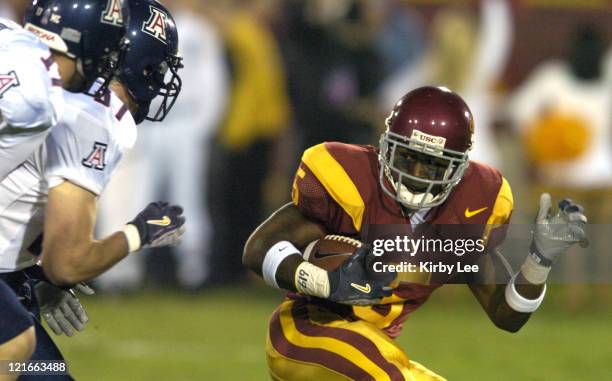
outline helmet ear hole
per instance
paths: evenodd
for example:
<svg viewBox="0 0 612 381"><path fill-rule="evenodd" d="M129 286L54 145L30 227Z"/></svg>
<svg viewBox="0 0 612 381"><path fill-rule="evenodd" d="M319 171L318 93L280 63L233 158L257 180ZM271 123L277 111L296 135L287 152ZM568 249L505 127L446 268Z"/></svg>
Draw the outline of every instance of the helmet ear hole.
<svg viewBox="0 0 612 381"><path fill-rule="evenodd" d="M145 67L142 72L143 76L147 77L151 76L154 72L153 68L149 65Z"/></svg>
<svg viewBox="0 0 612 381"><path fill-rule="evenodd" d="M160 63L159 68L159 72L164 75L168 72L169 68L168 62L164 61Z"/></svg>

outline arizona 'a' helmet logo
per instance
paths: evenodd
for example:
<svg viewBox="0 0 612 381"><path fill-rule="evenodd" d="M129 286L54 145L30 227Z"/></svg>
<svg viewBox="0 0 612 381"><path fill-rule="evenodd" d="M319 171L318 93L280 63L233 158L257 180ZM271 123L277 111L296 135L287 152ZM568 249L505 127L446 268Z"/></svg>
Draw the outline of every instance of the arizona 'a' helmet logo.
<svg viewBox="0 0 612 381"><path fill-rule="evenodd" d="M82 160L82 165L88 168L92 168L98 170L104 170L106 163L106 156L107 144L98 142L95 142L93 148L91 152L87 157Z"/></svg>
<svg viewBox="0 0 612 381"><path fill-rule="evenodd" d="M108 24L119 26L123 26L122 5L122 0L107 0L107 5L104 11L103 10L101 21Z"/></svg>
<svg viewBox="0 0 612 381"><path fill-rule="evenodd" d="M167 14L161 10L150 5L150 16L148 20L143 24L142 31L152 36L161 41L165 44L167 44L166 32L166 28Z"/></svg>
<svg viewBox="0 0 612 381"><path fill-rule="evenodd" d="M0 98L2 98L5 93L10 89L14 87L18 87L20 84L19 80L15 72L13 71L12 71L7 74L0 74Z"/></svg>

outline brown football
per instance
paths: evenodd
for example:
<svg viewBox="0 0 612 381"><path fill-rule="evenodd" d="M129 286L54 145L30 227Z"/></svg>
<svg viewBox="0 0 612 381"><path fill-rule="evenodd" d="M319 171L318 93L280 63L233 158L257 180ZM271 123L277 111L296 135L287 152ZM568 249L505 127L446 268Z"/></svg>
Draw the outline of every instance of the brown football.
<svg viewBox="0 0 612 381"><path fill-rule="evenodd" d="M362 244L360 241L349 237L338 235L328 235L312 242L304 249L303 256L304 260L309 262L328 271L334 270L350 257Z"/></svg>

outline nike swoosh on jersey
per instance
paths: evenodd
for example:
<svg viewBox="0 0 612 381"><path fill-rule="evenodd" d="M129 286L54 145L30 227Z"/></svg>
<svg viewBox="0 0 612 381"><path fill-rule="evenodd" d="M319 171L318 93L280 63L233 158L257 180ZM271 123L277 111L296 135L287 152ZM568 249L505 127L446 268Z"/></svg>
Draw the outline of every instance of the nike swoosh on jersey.
<svg viewBox="0 0 612 381"><path fill-rule="evenodd" d="M466 208L465 212L465 216L466 218L470 218L488 209L488 207L484 207L473 211L470 211L469 208Z"/></svg>
<svg viewBox="0 0 612 381"><path fill-rule="evenodd" d="M161 226L166 226L170 225L172 221L171 220L168 216L163 216L163 218L162 219L154 220L149 220L148 219L147 224Z"/></svg>
<svg viewBox="0 0 612 381"><path fill-rule="evenodd" d="M368 294L371 292L371 287L369 283L368 282L365 286L354 283L349 284L354 288L363 293Z"/></svg>

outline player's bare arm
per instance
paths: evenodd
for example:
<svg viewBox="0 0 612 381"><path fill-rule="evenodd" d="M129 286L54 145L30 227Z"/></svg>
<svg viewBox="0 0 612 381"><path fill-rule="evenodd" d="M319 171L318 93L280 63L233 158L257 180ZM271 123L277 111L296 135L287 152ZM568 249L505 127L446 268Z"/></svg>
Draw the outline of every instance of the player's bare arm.
<svg viewBox="0 0 612 381"><path fill-rule="evenodd" d="M267 253L277 242L288 241L301 251L310 242L323 237L326 233L320 225L309 220L301 214L295 206L291 203L283 206L274 213L255 230L248 240L244 248L243 259L243 264L263 277L262 268ZM294 282L296 270L303 261L302 256L298 253L293 253L281 262L276 273L276 281L280 287L287 290L296 291Z"/></svg>
<svg viewBox="0 0 612 381"><path fill-rule="evenodd" d="M545 296L546 288L545 283L552 266L561 255L571 246L577 243L584 247L588 244L584 228L587 220L583 213L582 207L569 200L564 200L559 203L559 210L555 215L551 215L551 202L550 195L542 194L540 201L540 207L536 222L536 226L530 252L517 275L510 274L502 262L502 257L497 251L486 256L481 256L478 260L481 271L472 275L479 278L468 282L470 289L494 324L500 328L512 332L517 332L528 320L531 315L539 306ZM507 281L499 285L499 279Z"/></svg>
<svg viewBox="0 0 612 381"><path fill-rule="evenodd" d="M93 234L96 212L96 195L68 181L64 181L61 185L52 188L49 192L46 216L44 227L44 234L42 258L42 265L46 274L52 282L58 285L71 285L88 280L101 274L123 258L128 254L128 245L125 235L119 231L102 240L93 240Z"/></svg>
<svg viewBox="0 0 612 381"><path fill-rule="evenodd" d="M302 250L311 242L321 238L325 235L324 228L308 219L292 204L287 204L281 208L257 228L246 243L243 258L243 263L262 277L271 286L325 299L344 304L376 304L382 297L391 295L391 288L384 281L376 281L370 277L366 267L366 257L369 252L369 247L364 245L348 260L341 266L332 271L327 271L302 259ZM358 287L354 288L353 284L368 284L367 292Z"/></svg>
<svg viewBox="0 0 612 381"><path fill-rule="evenodd" d="M468 286L493 323L499 328L511 332L517 332L528 320L531 314L514 311L505 300L505 294L506 284L495 284L497 280L504 279L508 282L511 278L511 276L501 262L496 253L491 253L488 255L479 257L476 263L481 271L474 273L473 277L479 277L468 282ZM523 274L519 272L516 282L516 290L523 296L528 299L537 299L541 294L544 287L543 285L530 284L525 280Z"/></svg>
<svg viewBox="0 0 612 381"><path fill-rule="evenodd" d="M96 198L94 194L68 181L64 182L50 190L44 229L43 249L41 261L43 269L50 280L57 285L72 285L92 279L107 270L131 252L135 252L142 248L178 245L183 234L185 219L182 215L183 211L180 207L166 203L152 203L123 229L102 240L93 239L96 209Z"/></svg>

